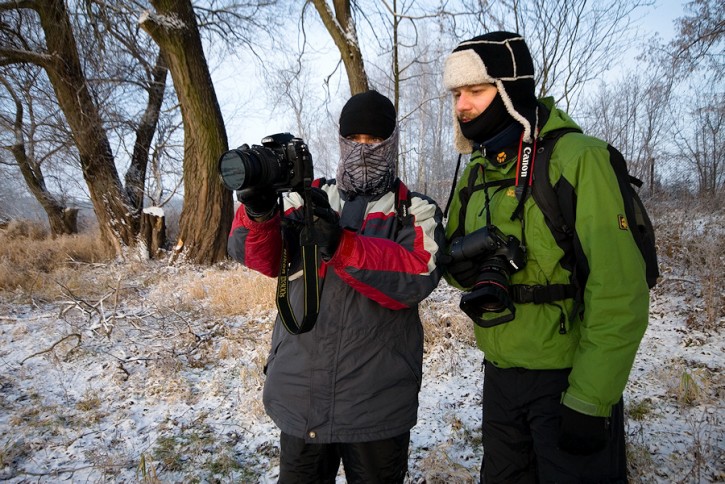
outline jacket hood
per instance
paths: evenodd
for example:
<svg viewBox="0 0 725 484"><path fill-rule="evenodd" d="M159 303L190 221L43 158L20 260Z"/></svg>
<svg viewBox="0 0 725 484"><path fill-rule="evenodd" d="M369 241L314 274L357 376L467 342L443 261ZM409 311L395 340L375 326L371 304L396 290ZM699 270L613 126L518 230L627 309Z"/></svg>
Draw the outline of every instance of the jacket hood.
<svg viewBox="0 0 725 484"><path fill-rule="evenodd" d="M539 101L549 112L549 116L539 133L539 138L545 137L548 133L558 129L567 128L575 128L581 130L581 127L565 112L557 108L555 105L553 97L547 97L539 99Z"/></svg>

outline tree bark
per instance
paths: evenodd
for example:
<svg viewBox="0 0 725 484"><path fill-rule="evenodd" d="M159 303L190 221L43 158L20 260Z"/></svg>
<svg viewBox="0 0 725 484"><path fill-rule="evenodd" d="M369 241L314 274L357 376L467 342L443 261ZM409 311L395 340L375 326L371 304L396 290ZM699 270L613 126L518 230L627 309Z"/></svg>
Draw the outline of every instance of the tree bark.
<svg viewBox="0 0 725 484"><path fill-rule="evenodd" d="M153 259L158 257L160 249L163 249L166 244L166 232L165 217L151 211L143 211L142 218L140 236L148 251L149 258Z"/></svg>
<svg viewBox="0 0 725 484"><path fill-rule="evenodd" d="M156 13L145 12L140 20L141 26L161 48L168 64L180 104L184 128L184 206L181 213L179 235L176 252L183 251L183 257L195 263L210 264L226 258L226 245L233 214L232 193L224 188L218 175L217 162L220 155L227 150L228 144L222 116L204 54L194 11L189 0L152 0Z"/></svg>

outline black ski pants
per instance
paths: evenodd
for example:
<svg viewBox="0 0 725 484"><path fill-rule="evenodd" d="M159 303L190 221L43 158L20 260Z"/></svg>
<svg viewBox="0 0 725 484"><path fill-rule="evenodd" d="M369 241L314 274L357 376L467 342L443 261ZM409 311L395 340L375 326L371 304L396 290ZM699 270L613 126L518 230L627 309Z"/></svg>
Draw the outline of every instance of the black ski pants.
<svg viewBox="0 0 725 484"><path fill-rule="evenodd" d="M280 467L279 484L301 484L334 483L341 460L343 464L347 483L384 484L402 484L407 472L408 451L410 436L409 432L392 438L371 442L351 443L315 444L305 443L304 439L291 436L282 432L280 440Z"/></svg>
<svg viewBox="0 0 725 484"><path fill-rule="evenodd" d="M605 449L590 456L575 456L558 449L557 444L559 436L561 396L568 386L569 369L557 370L529 370L521 368L501 369L484 361L483 419L482 430L484 455L481 470L481 484L518 483L524 484L547 483L627 483L624 435L623 408L622 400L614 407L610 425L611 433L609 443Z"/></svg>

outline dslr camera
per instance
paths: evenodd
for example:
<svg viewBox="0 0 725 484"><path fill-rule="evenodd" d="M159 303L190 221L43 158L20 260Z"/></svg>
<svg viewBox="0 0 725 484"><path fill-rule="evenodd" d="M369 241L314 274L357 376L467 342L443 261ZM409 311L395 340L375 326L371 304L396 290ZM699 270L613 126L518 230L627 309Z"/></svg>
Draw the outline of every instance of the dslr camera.
<svg viewBox="0 0 725 484"><path fill-rule="evenodd" d="M449 248L449 255L453 262L469 260L480 265L480 270L473 288L462 297L460 307L477 325L484 327L490 327L510 321L515 317L515 308L511 298L510 283L510 276L524 267L526 263L526 249L515 236L506 236L495 225L488 225L471 233L453 240Z"/></svg>
<svg viewBox="0 0 725 484"><path fill-rule="evenodd" d="M218 168L223 184L230 190L235 191L255 187L270 187L278 192L293 191L301 192L305 187L310 185L313 178L312 158L303 140L295 137L289 133L279 133L265 137L261 141L262 145L250 145L244 144L238 148L227 151L221 155L218 164Z"/></svg>

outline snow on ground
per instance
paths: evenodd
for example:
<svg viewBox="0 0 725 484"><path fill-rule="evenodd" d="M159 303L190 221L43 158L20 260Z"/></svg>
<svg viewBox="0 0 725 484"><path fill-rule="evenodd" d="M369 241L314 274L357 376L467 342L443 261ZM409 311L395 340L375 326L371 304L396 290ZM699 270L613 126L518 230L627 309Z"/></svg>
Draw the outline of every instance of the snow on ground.
<svg viewBox="0 0 725 484"><path fill-rule="evenodd" d="M46 303L6 293L0 300L0 482L275 482L278 462L277 431L261 406L262 370L268 349L273 310L263 308L251 315L216 317L207 300L185 301L183 288L228 275L230 268L207 269L159 264L144 272L130 271L116 264L87 270L116 273L120 289L113 297ZM692 320L702 315L702 299L691 282L671 276L653 290L652 317L626 391L632 482L677 482L700 483L725 481L725 410L723 402L723 372L725 368L725 345L722 316L713 331L694 330ZM482 371L482 354L474 347L468 329L455 327L468 324L457 307L459 294L443 282L421 308L428 329L435 324L436 337L427 338L418 425L412 430L409 482L476 482L482 453L480 442ZM177 290L159 290L157 281L165 281Z"/></svg>

